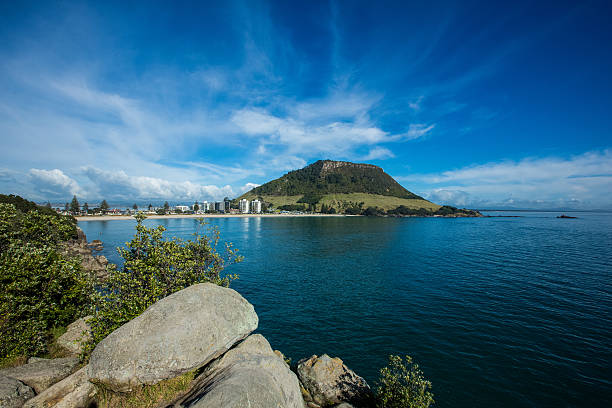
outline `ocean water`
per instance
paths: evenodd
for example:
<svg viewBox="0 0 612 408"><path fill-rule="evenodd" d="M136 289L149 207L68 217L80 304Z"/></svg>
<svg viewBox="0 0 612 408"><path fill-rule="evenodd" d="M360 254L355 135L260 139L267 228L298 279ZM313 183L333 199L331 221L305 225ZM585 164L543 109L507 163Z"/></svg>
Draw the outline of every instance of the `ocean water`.
<svg viewBox="0 0 612 408"><path fill-rule="evenodd" d="M437 407L612 407L612 213L572 213L577 219L555 219L556 213L529 212L511 213L489 213L493 215L519 215L519 218L481 218L477 219L332 217L310 218L216 218L208 222L220 230L223 241L232 241L246 260L227 269L241 277L231 285L253 304L261 322L258 330L273 345L295 361L313 354L337 356L373 385L389 354L411 355L418 363L432 384ZM132 238L135 221L82 221L79 225L90 239L100 239L106 244L102 254L119 263L115 248ZM194 219L145 220L146 225L164 225L167 235L188 238L199 226Z"/></svg>

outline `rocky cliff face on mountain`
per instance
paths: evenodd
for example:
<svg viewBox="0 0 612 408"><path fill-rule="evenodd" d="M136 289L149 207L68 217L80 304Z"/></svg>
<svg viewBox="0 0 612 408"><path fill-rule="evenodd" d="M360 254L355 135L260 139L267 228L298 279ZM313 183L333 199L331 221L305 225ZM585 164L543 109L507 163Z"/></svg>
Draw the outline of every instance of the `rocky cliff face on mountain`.
<svg viewBox="0 0 612 408"><path fill-rule="evenodd" d="M158 407L195 408L239 407L302 408L372 406L372 394L367 383L336 358L313 356L300 362L296 373L292 371L278 351L274 352L264 336L250 333L257 328L258 320L252 305L232 289L206 283L191 286L160 300L136 318L117 329L96 346L87 365L79 369L77 356L50 360L36 359L25 365L0 371L0 406L14 408ZM88 329L85 320L72 326Z"/></svg>

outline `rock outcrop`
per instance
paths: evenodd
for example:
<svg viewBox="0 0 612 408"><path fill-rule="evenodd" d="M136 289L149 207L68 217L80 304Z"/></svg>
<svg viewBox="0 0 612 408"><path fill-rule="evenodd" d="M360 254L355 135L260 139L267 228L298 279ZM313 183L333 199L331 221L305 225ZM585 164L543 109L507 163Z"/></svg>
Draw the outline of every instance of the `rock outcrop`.
<svg viewBox="0 0 612 408"><path fill-rule="evenodd" d="M65 378L74 372L80 362L78 357L65 357L67 358L49 359L43 359L26 364L21 366L0 370L0 376L10 377L20 381L32 388L38 394L57 382Z"/></svg>
<svg viewBox="0 0 612 408"><path fill-rule="evenodd" d="M63 243L62 248L62 252L69 257L80 257L84 269L88 271L98 279L103 280L108 276L107 266L109 261L103 256L94 256L92 253L92 249L88 243L85 233L81 229L77 227L78 238ZM102 249L101 245L96 245L92 248L98 250Z"/></svg>
<svg viewBox="0 0 612 408"><path fill-rule="evenodd" d="M364 379L357 375L345 365L341 359L337 358L332 358L325 354L320 357L314 355L308 359L301 360L298 364L297 370L299 378L304 387L307 392L304 396L306 401L309 397L313 400L307 403L311 402L321 407L331 406L345 402L360 407L367 407L373 405L373 394L369 386Z"/></svg>
<svg viewBox="0 0 612 408"><path fill-rule="evenodd" d="M56 345L68 354L73 355L79 355L82 350L82 343L89 341L91 338L91 327L87 322L92 316L86 316L88 317L81 318L70 324L67 328L66 332L56 340Z"/></svg>
<svg viewBox="0 0 612 408"><path fill-rule="evenodd" d="M299 361L296 375L290 368L281 352L272 350L267 340L259 334L249 335L259 324L253 306L233 290L207 283L188 287L157 302L136 318L116 330L98 344L91 355L89 364L75 372L79 363L78 356L56 359L29 358L28 364L0 371L0 408L90 408L104 401L115 401L113 406L133 406L135 400L145 406L184 408L248 407L275 408L369 407L373 405L373 396L367 383L344 365L342 360L324 355ZM66 349L78 344L78 340L89 328L85 318L72 323L59 344Z"/></svg>
<svg viewBox="0 0 612 408"><path fill-rule="evenodd" d="M282 358L273 352L268 342L263 336L258 334L250 336L217 360L211 363L196 380L198 385L184 401L179 406L198 408L235 407L270 407L303 408L304 404L300 391L299 382L296 376L289 368Z"/></svg>
<svg viewBox="0 0 612 408"><path fill-rule="evenodd" d="M33 389L17 379L1 375L0 376L0 407L5 408L21 408L26 400L32 398L35 394Z"/></svg>
<svg viewBox="0 0 612 408"><path fill-rule="evenodd" d="M48 388L33 398L28 400L23 406L23 408L46 408L50 407L59 408L63 407L68 408L86 408L93 401L96 394L96 389L94 385L88 381L87 365L73 374Z"/></svg>
<svg viewBox="0 0 612 408"><path fill-rule="evenodd" d="M224 353L237 342L248 336L259 324L253 306L234 290L207 283L192 286L175 293L157 302L136 318L116 330L98 344L91 355L88 372L90 381L101 385L116 392L128 392L136 387L158 383L163 380L175 377L203 366Z"/></svg>

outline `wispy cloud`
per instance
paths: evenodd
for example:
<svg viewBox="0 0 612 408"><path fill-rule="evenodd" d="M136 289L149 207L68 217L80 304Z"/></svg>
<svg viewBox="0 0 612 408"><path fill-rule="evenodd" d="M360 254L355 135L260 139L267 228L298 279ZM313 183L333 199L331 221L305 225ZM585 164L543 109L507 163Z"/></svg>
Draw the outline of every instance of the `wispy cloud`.
<svg viewBox="0 0 612 408"><path fill-rule="evenodd" d="M536 158L527 158L517 161L505 161L474 165L454 170L428 174L415 174L398 178L408 185L414 185L427 188L422 192L426 197L445 203L460 205L506 205L558 206L571 205L582 208L605 207L612 208L612 197L609 193L612 189L612 151L605 150L585 153L567 158L552 157Z"/></svg>

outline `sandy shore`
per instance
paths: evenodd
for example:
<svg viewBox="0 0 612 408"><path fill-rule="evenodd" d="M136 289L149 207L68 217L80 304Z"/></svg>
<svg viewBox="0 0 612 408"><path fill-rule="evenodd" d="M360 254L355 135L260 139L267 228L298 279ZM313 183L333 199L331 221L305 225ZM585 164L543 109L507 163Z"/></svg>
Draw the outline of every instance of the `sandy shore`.
<svg viewBox="0 0 612 408"><path fill-rule="evenodd" d="M348 216L343 214L196 214L171 214L169 215L147 215L148 219L182 218L236 218L259 217L267 217L265 218L274 217L343 217ZM80 216L74 217L79 221L98 221L121 220L133 220L134 216L122 215L106 215L104 216Z"/></svg>

